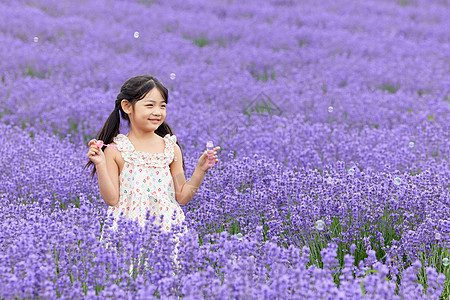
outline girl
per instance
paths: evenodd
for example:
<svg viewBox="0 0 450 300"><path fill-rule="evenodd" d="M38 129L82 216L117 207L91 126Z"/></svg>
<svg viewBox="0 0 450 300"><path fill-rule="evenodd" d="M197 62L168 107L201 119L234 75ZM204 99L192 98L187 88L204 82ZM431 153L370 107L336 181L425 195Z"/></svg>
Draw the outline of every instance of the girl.
<svg viewBox="0 0 450 300"><path fill-rule="evenodd" d="M108 206L108 214L114 215L113 229L117 230L117 221L122 211L124 216L139 221L140 226L145 226L147 212L157 217L155 222L166 232L170 230L172 223L183 223L185 216L179 205L186 205L195 194L209 168L207 151L203 152L199 159L195 170L190 180L186 182L184 172L186 171L181 149L168 124L164 122L166 115L166 106L168 102L168 91L157 78L146 75L131 77L123 84L115 102L115 108L95 138L89 142L89 150L87 156L90 160L85 167L95 164L91 175L91 179L97 171L99 188L102 198ZM128 122L130 131L125 135L119 133L120 116ZM221 148L215 146L213 156L218 163L216 150ZM171 219L175 210L176 220ZM97 144L97 140L103 141L103 145ZM160 224L161 213L164 217ZM183 231L187 231L186 224Z"/></svg>

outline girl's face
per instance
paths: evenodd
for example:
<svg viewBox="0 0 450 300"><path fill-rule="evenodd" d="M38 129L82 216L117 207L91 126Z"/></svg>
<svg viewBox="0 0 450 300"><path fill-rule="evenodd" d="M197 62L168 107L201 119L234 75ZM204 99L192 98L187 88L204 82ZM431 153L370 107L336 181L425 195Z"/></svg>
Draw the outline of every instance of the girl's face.
<svg viewBox="0 0 450 300"><path fill-rule="evenodd" d="M132 113L126 110L131 110L131 104L125 111L129 115L131 123L135 128L144 131L154 131L164 122L166 114L166 104L159 90L155 87L147 93L145 97L135 103L134 110ZM151 120L159 120L156 122Z"/></svg>

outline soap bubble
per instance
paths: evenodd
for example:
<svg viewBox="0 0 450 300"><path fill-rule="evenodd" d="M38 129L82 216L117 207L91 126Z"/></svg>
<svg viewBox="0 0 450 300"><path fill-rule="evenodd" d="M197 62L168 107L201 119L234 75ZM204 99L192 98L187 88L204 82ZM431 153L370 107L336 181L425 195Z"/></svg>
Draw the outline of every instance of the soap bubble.
<svg viewBox="0 0 450 300"><path fill-rule="evenodd" d="M237 236L238 240L241 241L243 236L242 233L238 233Z"/></svg>
<svg viewBox="0 0 450 300"><path fill-rule="evenodd" d="M355 172L354 168L350 168L348 171L349 176L350 175L353 175Z"/></svg>
<svg viewBox="0 0 450 300"><path fill-rule="evenodd" d="M444 266L448 266L450 263L449 258L447 257L442 259L442 263Z"/></svg>
<svg viewBox="0 0 450 300"><path fill-rule="evenodd" d="M137 38L135 39L139 38L139 32L137 31L135 32L134 33L134 38Z"/></svg>
<svg viewBox="0 0 450 300"><path fill-rule="evenodd" d="M173 80L176 78L176 74L175 73L171 73L170 75L170 79Z"/></svg>
<svg viewBox="0 0 450 300"><path fill-rule="evenodd" d="M328 111L329 113L333 112L333 107L331 106L328 107Z"/></svg>
<svg viewBox="0 0 450 300"><path fill-rule="evenodd" d="M324 230L325 226L325 222L323 220L319 220L317 221L316 221L315 225L316 229L320 231Z"/></svg>
<svg viewBox="0 0 450 300"><path fill-rule="evenodd" d="M327 179L327 183L332 184L333 182L333 178L332 177L328 177Z"/></svg>
<svg viewBox="0 0 450 300"><path fill-rule="evenodd" d="M442 236L440 233L436 233L435 235L435 239L438 240L439 240L443 237Z"/></svg>
<svg viewBox="0 0 450 300"><path fill-rule="evenodd" d="M413 148L415 143L412 141L410 142L409 143L409 147L412 148Z"/></svg>
<svg viewBox="0 0 450 300"><path fill-rule="evenodd" d="M37 37L33 37L35 38L33 39L36 44L39 40L40 39L36 36Z"/></svg>
<svg viewBox="0 0 450 300"><path fill-rule="evenodd" d="M401 184L401 178L399 177L395 177L394 180L394 184L399 185Z"/></svg>

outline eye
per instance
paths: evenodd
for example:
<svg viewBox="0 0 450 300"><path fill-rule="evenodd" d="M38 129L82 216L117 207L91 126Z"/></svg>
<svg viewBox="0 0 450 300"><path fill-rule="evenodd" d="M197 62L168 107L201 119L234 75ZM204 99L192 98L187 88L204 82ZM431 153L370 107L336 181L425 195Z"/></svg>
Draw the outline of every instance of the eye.
<svg viewBox="0 0 450 300"><path fill-rule="evenodd" d="M149 105L145 105L148 107L154 106L151 104L147 104ZM167 107L165 106L167 105L162 105L163 108Z"/></svg>

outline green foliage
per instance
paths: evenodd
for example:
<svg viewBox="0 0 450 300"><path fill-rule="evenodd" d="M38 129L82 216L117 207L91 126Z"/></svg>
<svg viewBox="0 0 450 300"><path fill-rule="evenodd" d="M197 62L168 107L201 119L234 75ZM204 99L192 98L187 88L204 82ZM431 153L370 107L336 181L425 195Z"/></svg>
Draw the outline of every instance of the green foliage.
<svg viewBox="0 0 450 300"><path fill-rule="evenodd" d="M250 71L250 72L252 76L258 80L263 82L267 82L269 78L269 75L267 70L265 70L263 74L260 74L256 72L253 70ZM270 74L270 78L271 80L275 80L276 74L275 76L275 72L271 71Z"/></svg>
<svg viewBox="0 0 450 300"><path fill-rule="evenodd" d="M423 97L421 96L427 92L425 89L421 89L417 91L417 92L419 96L419 97Z"/></svg>
<svg viewBox="0 0 450 300"><path fill-rule="evenodd" d="M385 84L381 86L380 89L384 91L388 91L389 93L394 94L400 89L400 87L396 87L390 84Z"/></svg>
<svg viewBox="0 0 450 300"><path fill-rule="evenodd" d="M144 5L146 7L151 7L153 4L154 2L155 4L156 0L139 0L138 3Z"/></svg>
<svg viewBox="0 0 450 300"><path fill-rule="evenodd" d="M347 86L347 83L345 79L344 82L343 80L340 84L339 82L339 87L342 87L340 88Z"/></svg>
<svg viewBox="0 0 450 300"><path fill-rule="evenodd" d="M78 127L78 123L74 120L73 119L69 119L68 121L69 125L69 130L70 132L79 133Z"/></svg>
<svg viewBox="0 0 450 300"><path fill-rule="evenodd" d="M209 44L209 42L206 38L202 37L200 38L195 38L194 40L194 44L200 47L203 47Z"/></svg>
<svg viewBox="0 0 450 300"><path fill-rule="evenodd" d="M23 76L30 76L32 78L37 77L43 79L41 78L45 78L45 75L40 73L35 70L33 66L27 66L26 69L27 70L22 73Z"/></svg>

